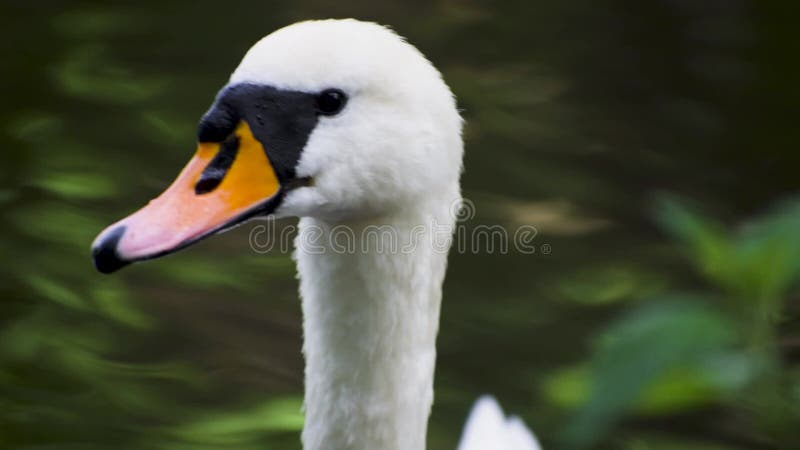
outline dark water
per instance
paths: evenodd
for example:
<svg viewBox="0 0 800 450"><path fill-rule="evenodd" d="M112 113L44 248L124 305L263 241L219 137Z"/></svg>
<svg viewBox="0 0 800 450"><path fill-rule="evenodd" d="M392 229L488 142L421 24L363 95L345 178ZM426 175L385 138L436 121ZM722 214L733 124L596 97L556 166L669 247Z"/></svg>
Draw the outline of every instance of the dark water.
<svg viewBox="0 0 800 450"><path fill-rule="evenodd" d="M158 262L132 267L108 278L92 269L87 248L98 230L150 199L169 183L194 150L195 124L251 43L275 29L301 19L350 16L391 25L436 63L457 96L467 122L464 194L475 203L475 216L464 225L536 226L535 253L452 253L445 290L429 447L453 449L471 402L484 391L495 394L507 410L524 418L548 448L659 449L800 449L800 329L797 281L800 268L800 210L794 202L799 164L800 44L791 1L538 1L332 2L310 1L30 2L5 0L0 8L2 63L0 244L3 266L0 283L0 448L61 449L230 449L299 448L302 373L300 315L293 264L286 252L255 253L248 247L249 224Z"/></svg>

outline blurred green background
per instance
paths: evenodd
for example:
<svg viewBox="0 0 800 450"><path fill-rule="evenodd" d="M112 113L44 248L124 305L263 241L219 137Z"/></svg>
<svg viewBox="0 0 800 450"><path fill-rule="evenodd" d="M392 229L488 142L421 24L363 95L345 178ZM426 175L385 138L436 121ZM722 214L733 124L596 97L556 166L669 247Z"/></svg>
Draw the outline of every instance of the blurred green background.
<svg viewBox="0 0 800 450"><path fill-rule="evenodd" d="M257 254L248 248L249 224L155 263L134 266L108 278L93 271L88 252L90 241L106 225L138 207L166 187L194 150L195 125L250 44L274 29L301 19L351 16L392 25L437 64L457 96L467 122L464 192L476 205L478 215L467 224L535 225L537 246L550 245L550 254L452 254L445 289L429 448L454 449L470 404L480 393L493 392L507 410L523 417L549 449L800 449L800 197L797 193L800 158L800 37L795 20L798 2L777 0L525 1L451 0L400 2L340 1L194 1L82 2L4 0L0 5L2 68L0 195L0 449L300 449L302 377L300 313L293 264L286 253Z"/></svg>

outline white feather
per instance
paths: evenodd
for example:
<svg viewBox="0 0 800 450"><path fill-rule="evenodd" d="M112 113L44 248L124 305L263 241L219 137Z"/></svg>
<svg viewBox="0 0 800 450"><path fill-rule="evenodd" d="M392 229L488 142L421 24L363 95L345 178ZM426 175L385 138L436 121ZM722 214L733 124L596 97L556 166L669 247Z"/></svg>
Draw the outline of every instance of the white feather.
<svg viewBox="0 0 800 450"><path fill-rule="evenodd" d="M471 411L466 424L457 450L541 450L541 446L533 434L519 418L515 416L506 417L497 401L492 396L482 396L476 402Z"/></svg>
<svg viewBox="0 0 800 450"><path fill-rule="evenodd" d="M296 175L313 178L313 185L289 191L275 215L302 217L295 245L304 319L305 389L306 422L302 437L305 450L423 450L433 394L433 380L442 286L460 192L463 145L461 135L462 124L452 93L434 66L416 49L388 28L354 20L328 20L297 23L277 31L254 44L232 76L229 83L253 83L309 92L335 87L346 91L350 100L339 115L321 118L303 150ZM468 442L484 443L482 447L465 447L461 450L538 450L537 442L518 419L506 420L492 399L481 399L467 428ZM390 236L364 233L375 225L389 227ZM394 251L361 250L366 246L394 245ZM342 251L342 240L353 239L356 250Z"/></svg>

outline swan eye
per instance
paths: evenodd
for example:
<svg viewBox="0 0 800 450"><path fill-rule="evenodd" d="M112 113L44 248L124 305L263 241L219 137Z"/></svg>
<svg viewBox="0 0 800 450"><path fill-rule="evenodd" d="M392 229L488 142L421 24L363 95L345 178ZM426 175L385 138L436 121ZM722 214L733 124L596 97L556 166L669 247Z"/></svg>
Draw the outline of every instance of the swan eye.
<svg viewBox="0 0 800 450"><path fill-rule="evenodd" d="M347 99L346 95L341 90L335 89L328 89L319 93L316 100L318 112L324 115L334 115L340 112L346 103Z"/></svg>

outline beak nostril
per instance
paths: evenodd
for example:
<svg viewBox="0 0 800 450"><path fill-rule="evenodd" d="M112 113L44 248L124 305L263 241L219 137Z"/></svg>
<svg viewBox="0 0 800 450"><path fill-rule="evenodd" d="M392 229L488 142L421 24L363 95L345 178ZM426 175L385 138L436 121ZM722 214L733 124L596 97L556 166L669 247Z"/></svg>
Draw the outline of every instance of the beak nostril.
<svg viewBox="0 0 800 450"><path fill-rule="evenodd" d="M117 252L118 244L126 230L126 226L118 226L105 234L100 241L95 244L92 249L92 255L95 267L100 273L108 274L116 271L130 263L120 258Z"/></svg>
<svg viewBox="0 0 800 450"><path fill-rule="evenodd" d="M221 144L218 152L202 173L195 185L195 194L200 195L205 194L210 192L217 188L227 173L236 158L239 147L239 138L234 134Z"/></svg>
<svg viewBox="0 0 800 450"><path fill-rule="evenodd" d="M214 190L220 184L222 180L222 176L216 176L210 177L205 174L196 182L195 187L195 193L198 195L202 195L210 192Z"/></svg>

